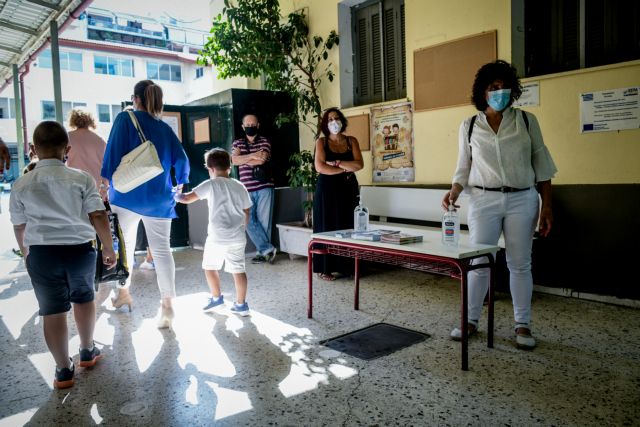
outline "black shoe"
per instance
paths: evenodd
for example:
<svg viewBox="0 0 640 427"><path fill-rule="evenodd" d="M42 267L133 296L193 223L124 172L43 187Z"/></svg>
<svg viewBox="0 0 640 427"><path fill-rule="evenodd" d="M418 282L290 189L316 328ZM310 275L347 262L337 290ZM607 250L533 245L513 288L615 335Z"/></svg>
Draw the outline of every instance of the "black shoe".
<svg viewBox="0 0 640 427"><path fill-rule="evenodd" d="M70 358L71 367L69 368L56 369L55 376L53 384L54 388L61 389L72 387L74 384L74 365Z"/></svg>
<svg viewBox="0 0 640 427"><path fill-rule="evenodd" d="M79 349L80 357L80 367L90 367L94 366L101 357L100 350L94 345L92 350L84 349Z"/></svg>
<svg viewBox="0 0 640 427"><path fill-rule="evenodd" d="M266 258L263 255L259 254L258 255L257 255L251 260L252 264L262 264L266 262Z"/></svg>

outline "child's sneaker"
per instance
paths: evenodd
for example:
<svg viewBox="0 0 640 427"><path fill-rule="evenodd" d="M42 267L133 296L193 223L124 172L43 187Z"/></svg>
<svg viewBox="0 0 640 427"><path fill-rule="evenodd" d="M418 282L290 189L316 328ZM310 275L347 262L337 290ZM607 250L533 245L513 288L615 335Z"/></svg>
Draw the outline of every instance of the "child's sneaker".
<svg viewBox="0 0 640 427"><path fill-rule="evenodd" d="M102 357L99 349L94 345L91 350L87 349L79 349L80 359L80 367L93 367L97 362Z"/></svg>
<svg viewBox="0 0 640 427"><path fill-rule="evenodd" d="M209 296L207 305L204 306L202 310L205 312L213 311L214 309L224 305L224 298L222 294L218 297L217 301L214 297L210 297Z"/></svg>
<svg viewBox="0 0 640 427"><path fill-rule="evenodd" d="M149 262L145 260L140 264L139 269L144 270L155 270L155 266L153 261Z"/></svg>
<svg viewBox="0 0 640 427"><path fill-rule="evenodd" d="M71 359L70 360L71 367L69 368L55 369L55 376L53 384L54 388L61 389L72 387L74 384L74 365Z"/></svg>
<svg viewBox="0 0 640 427"><path fill-rule="evenodd" d="M244 317L250 315L249 307L247 302L244 302L246 303L240 304L234 303L233 305L230 309L231 312L239 315Z"/></svg>

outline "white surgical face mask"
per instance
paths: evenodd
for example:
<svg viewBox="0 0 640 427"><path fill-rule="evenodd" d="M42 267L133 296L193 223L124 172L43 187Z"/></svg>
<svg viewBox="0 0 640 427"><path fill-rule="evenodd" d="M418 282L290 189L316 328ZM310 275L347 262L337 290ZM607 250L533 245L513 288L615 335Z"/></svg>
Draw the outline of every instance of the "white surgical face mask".
<svg viewBox="0 0 640 427"><path fill-rule="evenodd" d="M341 131L342 127L342 124L340 120L336 120L328 123L328 127L329 131L333 134L337 134Z"/></svg>

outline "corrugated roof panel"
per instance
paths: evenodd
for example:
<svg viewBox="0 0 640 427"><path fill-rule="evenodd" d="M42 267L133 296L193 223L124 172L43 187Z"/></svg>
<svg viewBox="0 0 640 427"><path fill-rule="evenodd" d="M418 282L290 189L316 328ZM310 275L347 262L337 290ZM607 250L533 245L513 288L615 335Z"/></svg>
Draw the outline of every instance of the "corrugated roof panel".
<svg viewBox="0 0 640 427"><path fill-rule="evenodd" d="M63 23L68 15L86 0L39 0L57 7L52 8L25 0L0 0L0 20L6 22L4 27L0 21L0 45L21 50L20 54L0 49L0 62L9 63L16 63L21 67L28 58L48 37L49 23L52 19L56 19L59 25ZM0 86L11 74L11 68L0 65ZM31 30L36 33L35 35L9 28L6 26L20 26Z"/></svg>

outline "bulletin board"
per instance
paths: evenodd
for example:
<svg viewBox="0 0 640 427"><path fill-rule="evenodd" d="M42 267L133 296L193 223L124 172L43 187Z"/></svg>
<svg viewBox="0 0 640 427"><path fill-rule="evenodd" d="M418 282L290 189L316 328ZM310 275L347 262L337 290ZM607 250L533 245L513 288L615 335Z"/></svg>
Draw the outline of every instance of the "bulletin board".
<svg viewBox="0 0 640 427"><path fill-rule="evenodd" d="M362 114L346 117L348 121L348 129L345 133L356 138L358 142L361 151L366 151L370 150L370 130L369 113Z"/></svg>
<svg viewBox="0 0 640 427"><path fill-rule="evenodd" d="M201 144L205 143L206 144L210 142L210 132L209 128L210 126L209 117L203 117L205 118L195 120L193 121L194 131L194 144Z"/></svg>
<svg viewBox="0 0 640 427"><path fill-rule="evenodd" d="M466 105L470 104L471 91L476 72L482 65L497 60L497 31L493 30L420 49L414 51L414 90L415 110L420 111L453 106Z"/></svg>
<svg viewBox="0 0 640 427"><path fill-rule="evenodd" d="M162 120L170 126L180 141L181 143L182 141L181 117L181 113L177 112L173 112L163 111L162 116Z"/></svg>

